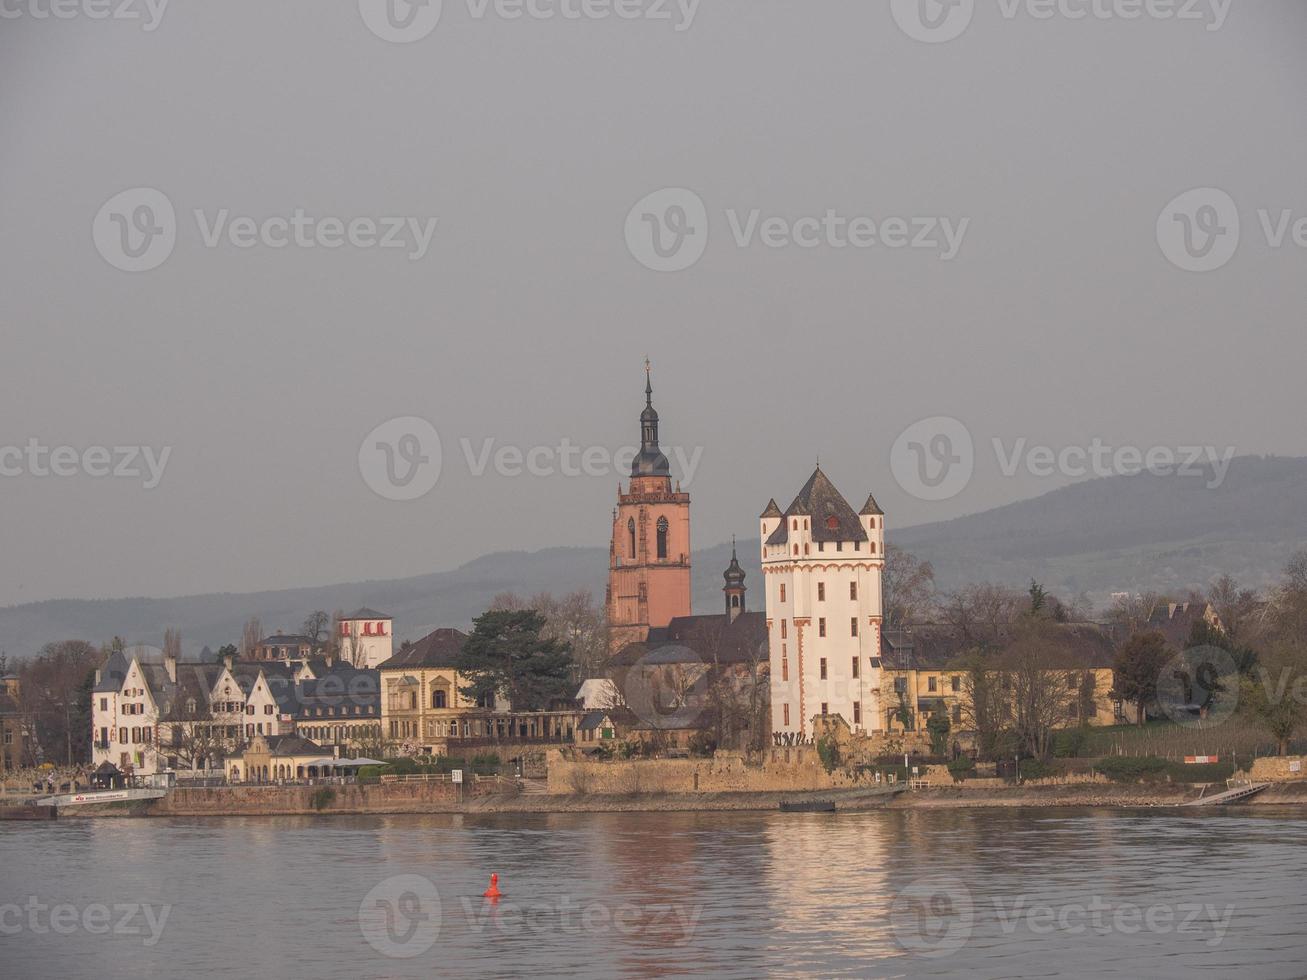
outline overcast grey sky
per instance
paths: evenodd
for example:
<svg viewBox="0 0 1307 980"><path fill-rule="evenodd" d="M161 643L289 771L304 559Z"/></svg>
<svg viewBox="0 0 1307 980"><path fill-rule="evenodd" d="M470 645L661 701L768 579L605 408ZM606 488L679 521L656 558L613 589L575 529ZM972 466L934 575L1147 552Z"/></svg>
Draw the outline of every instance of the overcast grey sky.
<svg viewBox="0 0 1307 980"><path fill-rule="evenodd" d="M0 446L23 450L0 458L0 601L263 589L434 572L493 550L606 543L618 476L591 457L590 475L513 475L513 458L475 474L485 447L622 447L637 439L647 353L666 444L702 454L690 484L697 545L753 533L768 496L787 505L817 458L855 506L873 489L894 527L957 516L1039 493L1072 479L1003 465L1019 447L1234 447L1240 453L1307 454L1302 377L1307 256L1292 223L1307 216L1307 6L1293 0L1193 4L1197 19L1123 18L1132 5L1103 0L1082 19L1015 0L981 1L957 38L933 44L911 36L910 2L706 0L693 11L629 0L638 19L512 18L479 0L446 0L435 28L401 3L390 22L375 2L172 1L152 29L144 0L125 8L142 19L95 18L96 0L70 0L68 19L44 17L49 0L4 0L0 29ZM923 499L891 471L894 442L912 424L938 415L960 420L975 443L974 475L944 500ZM1238 210L1238 250L1189 250L1202 273L1179 268L1158 228L1183 229L1167 204L1191 188L1219 188ZM246 248L236 218L293 218L297 207L309 218L407 217L397 248L355 245L304 247L272 224ZM407 416L428 419L441 438L439 482L413 501L377 492L376 442L391 439L397 475L432 447L382 423ZM706 209L706 249L688 268L664 273L638 233L661 215L669 236L682 224L666 204L698 199ZM161 478L103 475L95 453L46 476L30 442L78 450L132 446L170 449ZM128 189L157 191L175 210L175 244L153 269L115 268L112 244L157 227ZM826 212L895 239L893 217L938 247L835 247ZM1192 209L1197 235L1229 230L1229 204ZM636 202L663 188L683 188L631 216Z"/></svg>

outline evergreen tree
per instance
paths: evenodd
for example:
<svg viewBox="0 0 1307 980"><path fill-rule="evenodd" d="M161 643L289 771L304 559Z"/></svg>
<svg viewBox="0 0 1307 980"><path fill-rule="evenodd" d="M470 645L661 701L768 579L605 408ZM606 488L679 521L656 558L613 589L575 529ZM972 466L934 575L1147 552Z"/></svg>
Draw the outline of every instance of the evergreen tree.
<svg viewBox="0 0 1307 980"><path fill-rule="evenodd" d="M458 671L472 681L461 692L479 703L496 694L506 696L516 711L546 710L555 699L571 697L574 687L571 675L572 662L569 644L541 637L546 619L534 610L490 611L474 620L474 629L465 644L458 660Z"/></svg>

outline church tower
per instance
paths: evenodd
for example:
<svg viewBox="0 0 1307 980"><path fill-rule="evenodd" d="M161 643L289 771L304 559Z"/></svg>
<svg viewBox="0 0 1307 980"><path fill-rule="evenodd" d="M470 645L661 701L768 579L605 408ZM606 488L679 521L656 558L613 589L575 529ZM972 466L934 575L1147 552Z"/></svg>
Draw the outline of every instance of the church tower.
<svg viewBox="0 0 1307 980"><path fill-rule="evenodd" d="M674 617L691 615L689 495L672 486L669 462L658 446L659 415L653 407L650 365L646 360L646 405L641 415L641 448L633 463L628 493L618 492L618 506L614 512L610 550L610 571L606 602L609 621L609 651L613 654L631 642L644 642L650 628L666 627Z"/></svg>
<svg viewBox="0 0 1307 980"><path fill-rule="evenodd" d="M729 622L734 622L739 615L746 611L745 594L747 590L744 582L746 575L738 561L734 537L733 536L731 562L724 574L725 584L723 588L725 599L726 614Z"/></svg>

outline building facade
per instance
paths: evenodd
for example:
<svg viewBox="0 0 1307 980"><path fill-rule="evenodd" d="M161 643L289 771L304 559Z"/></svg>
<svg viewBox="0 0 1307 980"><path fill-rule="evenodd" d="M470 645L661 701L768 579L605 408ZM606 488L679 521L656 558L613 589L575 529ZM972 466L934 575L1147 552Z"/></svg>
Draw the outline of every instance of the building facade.
<svg viewBox="0 0 1307 980"><path fill-rule="evenodd" d="M338 626L341 657L345 662L359 669L375 669L393 656L393 619L389 616L367 607L363 607L341 618Z"/></svg>
<svg viewBox="0 0 1307 980"><path fill-rule="evenodd" d="M659 448L659 415L652 405L651 379L647 365L646 405L641 415L641 448L633 463L628 491L620 491L613 517L610 551L610 569L606 600L610 631L609 653L614 653L632 642L644 641L650 629L666 626L673 618L691 614L690 496L672 483L669 461Z"/></svg>
<svg viewBox="0 0 1307 980"><path fill-rule="evenodd" d="M840 714L854 732L883 730L880 650L885 537L883 512L870 494L861 511L855 511L818 467L784 513L772 499L760 519L762 560L769 651L772 731L809 735L813 716Z"/></svg>

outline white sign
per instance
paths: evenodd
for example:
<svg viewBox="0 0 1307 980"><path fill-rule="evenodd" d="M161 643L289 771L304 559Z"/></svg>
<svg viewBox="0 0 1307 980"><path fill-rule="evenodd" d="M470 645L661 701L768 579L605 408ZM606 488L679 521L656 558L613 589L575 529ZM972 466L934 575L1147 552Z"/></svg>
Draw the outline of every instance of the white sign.
<svg viewBox="0 0 1307 980"><path fill-rule="evenodd" d="M461 784L463 781L463 771L460 769L451 770L451 779L454 784Z"/></svg>
<svg viewBox="0 0 1307 980"><path fill-rule="evenodd" d="M1294 761L1289 763L1289 771L1292 773L1299 773L1302 769L1302 765L1300 761Z"/></svg>

